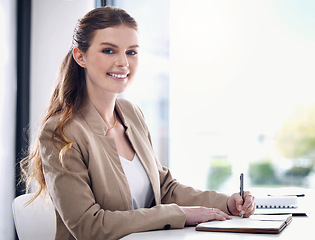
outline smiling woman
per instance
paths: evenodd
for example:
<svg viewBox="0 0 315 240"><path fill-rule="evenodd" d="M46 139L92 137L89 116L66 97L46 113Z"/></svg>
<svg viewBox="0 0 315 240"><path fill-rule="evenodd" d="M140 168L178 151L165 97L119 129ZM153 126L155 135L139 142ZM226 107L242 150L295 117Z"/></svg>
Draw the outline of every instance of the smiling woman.
<svg viewBox="0 0 315 240"><path fill-rule="evenodd" d="M59 77L50 101L46 115L40 128L32 152L22 163L22 167L26 167L26 179L29 184L34 177L38 184L36 197L42 193L48 192L56 209L57 225L56 239L117 239L134 232L159 229L179 228L210 220L225 220L231 217L227 214L250 216L254 210L254 199L248 191L244 193L245 202L237 193L230 196L212 191L201 191L181 184L173 179L168 168L161 165L155 154L151 141L150 134L142 112L138 106L118 96L134 77L138 63L138 44L137 22L123 9L108 7L101 7L88 12L78 23L73 36L74 41L62 64Z"/></svg>

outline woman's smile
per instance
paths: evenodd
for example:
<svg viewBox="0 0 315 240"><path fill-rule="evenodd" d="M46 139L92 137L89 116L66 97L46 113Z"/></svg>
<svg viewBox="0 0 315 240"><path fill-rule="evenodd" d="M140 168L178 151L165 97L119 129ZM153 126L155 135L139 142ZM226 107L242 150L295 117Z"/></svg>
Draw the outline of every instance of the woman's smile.
<svg viewBox="0 0 315 240"><path fill-rule="evenodd" d="M121 72L108 72L107 75L115 79L120 80L124 80L129 76L129 72L125 73Z"/></svg>

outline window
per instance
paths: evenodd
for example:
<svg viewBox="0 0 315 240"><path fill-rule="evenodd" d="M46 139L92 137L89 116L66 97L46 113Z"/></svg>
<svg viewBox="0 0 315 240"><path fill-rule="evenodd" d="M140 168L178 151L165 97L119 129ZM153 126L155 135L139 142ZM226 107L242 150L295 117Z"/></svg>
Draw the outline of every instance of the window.
<svg viewBox="0 0 315 240"><path fill-rule="evenodd" d="M315 2L294 0L286 1L243 1L223 0L197 1L192 5L188 0L171 0L170 5L170 117L170 167L174 176L182 182L202 189L233 190L237 189L239 173L244 172L250 186L292 186L315 187L314 165L315 161L315 96L313 92L315 85L314 79L315 51Z"/></svg>

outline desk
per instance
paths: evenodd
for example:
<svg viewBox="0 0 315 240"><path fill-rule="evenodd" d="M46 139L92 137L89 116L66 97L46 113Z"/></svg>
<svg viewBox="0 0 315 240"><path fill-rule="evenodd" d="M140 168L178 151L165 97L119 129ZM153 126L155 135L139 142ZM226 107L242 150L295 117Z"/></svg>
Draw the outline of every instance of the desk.
<svg viewBox="0 0 315 240"><path fill-rule="evenodd" d="M315 195L313 190L307 190L307 195L305 200L307 200L307 206L310 207L308 212L308 216L297 216L293 217L293 220L290 225L285 228L280 234L257 234L241 233L207 232L196 231L194 227L186 227L183 229L177 229L163 230L134 233L122 238L124 240L148 240L146 239L155 240L162 240L166 239L175 240L207 240L211 239L216 240L224 240L231 239L235 240L242 239L254 240L267 239L295 240L314 240L315 230L315 220L314 197ZM296 192L290 189L289 189L289 192ZM253 191L251 192L257 193L257 191ZM276 192L279 194L279 191L273 191ZM263 192L268 192L264 190Z"/></svg>
<svg viewBox="0 0 315 240"><path fill-rule="evenodd" d="M186 227L183 229L178 229L164 230L152 231L137 233L133 233L121 239L125 240L162 240L166 239L175 240L207 240L211 239L216 240L224 240L231 239L236 240L240 239L259 240L271 239L292 240L314 240L315 226L315 220L314 216L305 216L301 217L294 217L292 222L279 234L260 234L238 233L214 232L206 232L196 231L194 227Z"/></svg>

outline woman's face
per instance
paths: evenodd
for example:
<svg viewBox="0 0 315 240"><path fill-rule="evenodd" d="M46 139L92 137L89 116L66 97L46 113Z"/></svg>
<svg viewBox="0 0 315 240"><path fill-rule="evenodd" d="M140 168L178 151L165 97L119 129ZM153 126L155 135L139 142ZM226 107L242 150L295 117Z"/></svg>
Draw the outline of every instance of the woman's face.
<svg viewBox="0 0 315 240"><path fill-rule="evenodd" d="M118 94L124 91L134 76L138 65L138 52L139 48L138 37L138 33L136 30L125 25L120 25L118 26L96 30L94 37L91 42L90 46L86 53L81 53L81 61L77 61L81 67L85 68L86 82L88 95L93 97L102 96L106 96L103 94Z"/></svg>

